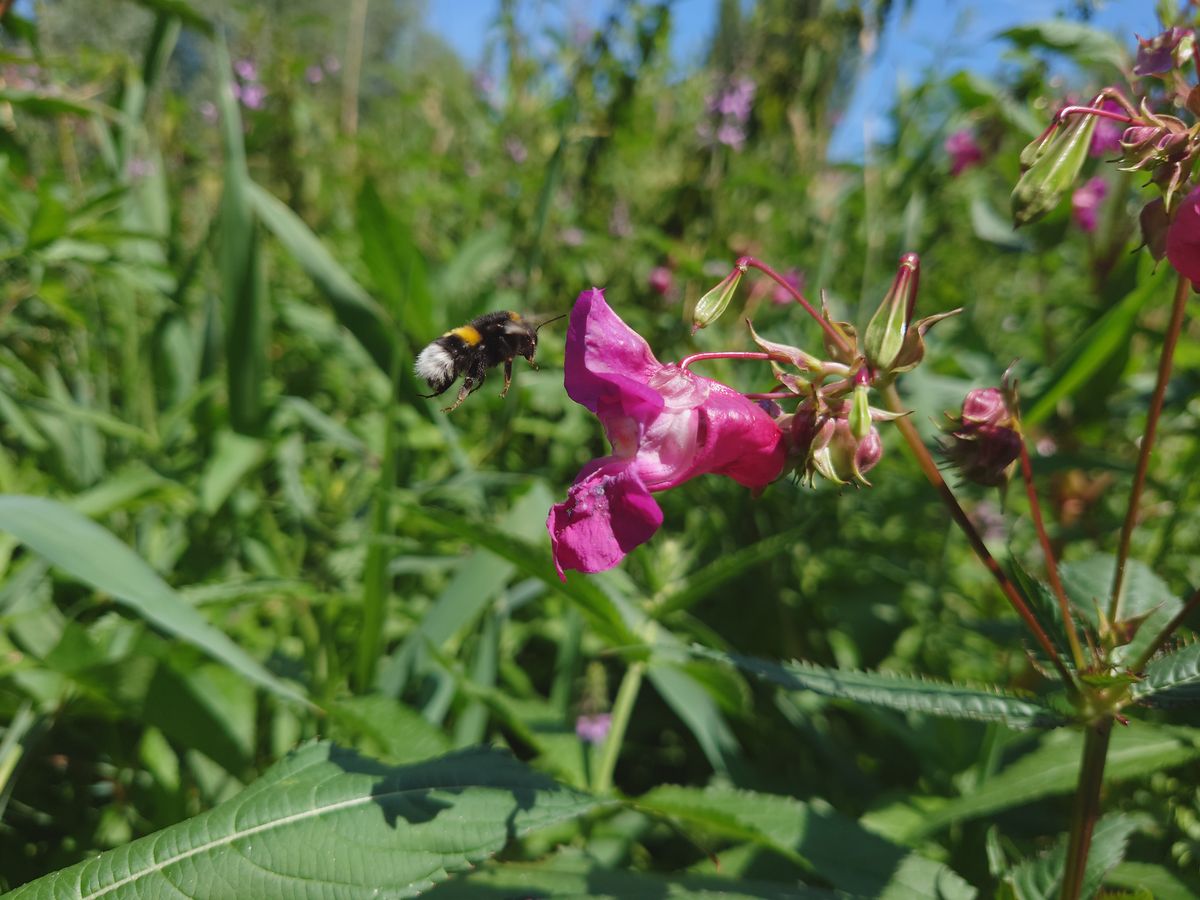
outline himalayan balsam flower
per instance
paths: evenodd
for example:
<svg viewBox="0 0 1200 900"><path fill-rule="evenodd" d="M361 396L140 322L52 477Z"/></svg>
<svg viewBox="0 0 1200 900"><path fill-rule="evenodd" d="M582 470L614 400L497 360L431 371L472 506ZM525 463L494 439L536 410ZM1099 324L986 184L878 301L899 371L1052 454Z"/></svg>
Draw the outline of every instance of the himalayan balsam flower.
<svg viewBox="0 0 1200 900"><path fill-rule="evenodd" d="M798 292L803 293L806 281L804 273L794 267L784 274L784 280ZM794 295L781 285L775 284L770 297L772 303L778 305L786 305L794 302Z"/></svg>
<svg viewBox="0 0 1200 900"><path fill-rule="evenodd" d="M970 130L964 129L954 132L947 137L944 144L944 148L951 160L951 176L957 176L967 169L982 162L983 158L983 153Z"/></svg>
<svg viewBox="0 0 1200 900"><path fill-rule="evenodd" d="M942 448L949 462L956 467L967 480L985 486L999 486L1005 483L1021 450L1022 440L1015 418L1009 408L1004 391L998 388L974 389L965 396L959 417L951 418L949 439Z"/></svg>
<svg viewBox="0 0 1200 900"><path fill-rule="evenodd" d="M1173 268L1195 284L1200 284L1200 185L1192 190L1182 202L1167 231L1166 240L1166 255Z"/></svg>
<svg viewBox="0 0 1200 900"><path fill-rule="evenodd" d="M576 719L575 729L577 737L586 743L597 745L604 743L611 728L611 714L607 713L588 715L581 715Z"/></svg>
<svg viewBox="0 0 1200 900"><path fill-rule="evenodd" d="M251 110L259 110L263 108L267 95L267 89L260 84L255 83L243 85L240 92L240 100L243 106Z"/></svg>
<svg viewBox="0 0 1200 900"><path fill-rule="evenodd" d="M1096 228L1099 208L1108 191L1107 182L1101 177L1097 176L1090 179L1074 191L1072 198L1072 217L1076 224L1083 230L1089 233L1094 232Z"/></svg>
<svg viewBox="0 0 1200 900"><path fill-rule="evenodd" d="M244 81L251 82L257 81L258 74L256 65L252 59L244 58L236 61L233 66L236 75Z"/></svg>
<svg viewBox="0 0 1200 900"><path fill-rule="evenodd" d="M728 387L676 366L659 363L644 340L612 311L598 288L581 293L572 310L565 351L564 384L569 396L599 417L613 449L611 455L590 462L580 471L564 502L553 505L547 521L556 567L564 582L566 569L597 573L617 565L628 552L648 540L662 524L662 511L651 495L703 474L723 474L750 488L764 487L780 475L785 461L781 430L761 408Z"/></svg>

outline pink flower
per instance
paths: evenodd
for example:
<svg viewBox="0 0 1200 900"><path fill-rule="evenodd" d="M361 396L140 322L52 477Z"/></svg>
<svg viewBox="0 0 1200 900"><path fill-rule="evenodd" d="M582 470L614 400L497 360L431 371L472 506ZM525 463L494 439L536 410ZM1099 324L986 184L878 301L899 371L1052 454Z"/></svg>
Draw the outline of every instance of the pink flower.
<svg viewBox="0 0 1200 900"><path fill-rule="evenodd" d="M611 728L611 714L607 713L589 715L581 715L576 719L575 730L580 740L594 745L598 745L604 742Z"/></svg>
<svg viewBox="0 0 1200 900"><path fill-rule="evenodd" d="M673 365L659 363L644 340L609 308L600 289L581 292L572 311L565 352L564 383L570 397L597 415L614 450L611 455L589 462L578 474L565 502L553 505L547 521L556 568L564 582L567 568L592 574L616 566L628 552L648 540L662 524L662 511L651 495L706 473L723 474L748 487L763 487L779 476L785 462L780 428L761 408L726 386Z"/></svg>
<svg viewBox="0 0 1200 900"><path fill-rule="evenodd" d="M983 153L970 130L962 129L951 134L945 139L944 148L951 159L951 176L957 176L967 169L982 162L983 158Z"/></svg>
<svg viewBox="0 0 1200 900"><path fill-rule="evenodd" d="M239 98L243 106L252 110L259 110L263 108L267 95L267 90L261 84L244 84L241 89Z"/></svg>
<svg viewBox="0 0 1200 900"><path fill-rule="evenodd" d="M305 78L308 83L314 85L320 83L324 77L324 71L320 65L316 64L312 64L307 67L305 71Z"/></svg>
<svg viewBox="0 0 1200 900"><path fill-rule="evenodd" d="M233 65L236 75L244 81L251 82L256 81L258 77L257 67L253 60L247 58L243 58L236 61Z"/></svg>
<svg viewBox="0 0 1200 900"><path fill-rule="evenodd" d="M1111 119L1098 117L1089 147L1089 155L1093 157L1103 157L1113 154L1121 154L1121 140L1127 125ZM1102 102L1100 108L1110 112L1120 113L1124 111L1120 105L1112 100L1107 99Z"/></svg>
<svg viewBox="0 0 1200 900"><path fill-rule="evenodd" d="M1072 216L1077 225L1085 231L1090 233L1096 230L1098 210L1108 191L1107 182L1101 177L1097 176L1090 179L1074 191L1072 198Z"/></svg>
<svg viewBox="0 0 1200 900"><path fill-rule="evenodd" d="M1166 242L1166 255L1170 263L1177 271L1195 284L1200 283L1200 187L1196 187L1189 193L1180 206L1167 231Z"/></svg>
<svg viewBox="0 0 1200 900"><path fill-rule="evenodd" d="M784 280L797 291L803 293L806 279L804 273L794 268L784 274ZM771 302L777 305L785 305L794 302L794 296L781 285L775 284L771 294Z"/></svg>
<svg viewBox="0 0 1200 900"><path fill-rule="evenodd" d="M657 266L650 271L648 278L648 285L653 291L661 296L666 296L671 290L673 286L673 275L670 268L663 266Z"/></svg>

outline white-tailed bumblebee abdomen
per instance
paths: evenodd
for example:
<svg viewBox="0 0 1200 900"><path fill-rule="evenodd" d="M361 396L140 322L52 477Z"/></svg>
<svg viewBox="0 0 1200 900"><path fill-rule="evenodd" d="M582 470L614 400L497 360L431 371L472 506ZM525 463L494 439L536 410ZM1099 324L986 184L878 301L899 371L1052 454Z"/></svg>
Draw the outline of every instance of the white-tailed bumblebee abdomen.
<svg viewBox="0 0 1200 900"><path fill-rule="evenodd" d="M426 381L435 395L441 393L447 389L457 376L455 361L446 348L439 342L435 341L426 346L416 358L414 367L416 375Z"/></svg>

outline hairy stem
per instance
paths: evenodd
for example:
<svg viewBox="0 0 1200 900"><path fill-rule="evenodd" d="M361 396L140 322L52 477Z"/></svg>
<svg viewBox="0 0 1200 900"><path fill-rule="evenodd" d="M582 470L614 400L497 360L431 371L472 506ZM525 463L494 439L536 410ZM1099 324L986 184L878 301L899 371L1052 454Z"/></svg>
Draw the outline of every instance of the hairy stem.
<svg viewBox="0 0 1200 900"><path fill-rule="evenodd" d="M1077 900L1081 896L1087 859L1096 822L1100 814L1100 799L1104 771L1113 722L1112 718L1107 718L1089 726L1086 731L1080 775L1076 794L1061 895L1062 900Z"/></svg>
<svg viewBox="0 0 1200 900"><path fill-rule="evenodd" d="M987 548L982 538L942 476L935 461L909 418L904 415L894 421L925 475L966 537L977 556L992 575L1006 598L1027 626L1070 690L1076 691L1075 681L1058 654L1046 633L1011 580ZM907 412L893 384L882 389L886 403L891 411L902 414Z"/></svg>
<svg viewBox="0 0 1200 900"><path fill-rule="evenodd" d="M1170 378L1174 353L1182 326L1191 287L1189 280L1180 273L1177 279L1170 321L1164 336L1156 384L1152 397L1144 434L1141 443L1127 509L1121 532L1108 611L1109 622L1120 622L1123 583L1133 531L1136 524L1141 495L1145 485L1150 455L1152 451L1163 406L1166 389Z"/></svg>
<svg viewBox="0 0 1200 900"><path fill-rule="evenodd" d="M1064 626L1077 672L1085 667L1085 661L1076 630L1076 625L1070 602L1059 577L1057 562L1045 527L1039 499L1034 485L1031 460L1025 440L1022 437L1020 450L1021 470L1032 515L1045 560L1045 564L1050 582L1059 604Z"/></svg>
<svg viewBox="0 0 1200 900"><path fill-rule="evenodd" d="M627 669L617 693L611 716L610 729L604 744L593 784L594 792L598 795L603 795L611 789L613 774L646 666L644 661L635 661Z"/></svg>

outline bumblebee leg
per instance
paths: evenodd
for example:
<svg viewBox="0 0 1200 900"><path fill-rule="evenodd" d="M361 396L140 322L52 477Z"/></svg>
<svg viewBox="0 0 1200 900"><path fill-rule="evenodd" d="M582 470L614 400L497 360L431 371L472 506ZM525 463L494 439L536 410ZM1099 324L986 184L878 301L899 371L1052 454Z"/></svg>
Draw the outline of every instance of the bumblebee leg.
<svg viewBox="0 0 1200 900"><path fill-rule="evenodd" d="M505 398L510 388L512 377L512 359L504 361L504 385L500 397Z"/></svg>
<svg viewBox="0 0 1200 900"><path fill-rule="evenodd" d="M458 408L465 400L473 390L473 384L471 378L466 378L461 386L456 399L454 403L448 407L442 409L443 413L448 413Z"/></svg>

